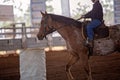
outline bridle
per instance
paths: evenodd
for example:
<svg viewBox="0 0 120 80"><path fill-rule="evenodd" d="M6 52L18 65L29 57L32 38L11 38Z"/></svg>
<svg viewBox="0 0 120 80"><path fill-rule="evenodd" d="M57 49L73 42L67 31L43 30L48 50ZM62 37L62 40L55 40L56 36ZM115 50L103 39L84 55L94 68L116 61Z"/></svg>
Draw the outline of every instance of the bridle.
<svg viewBox="0 0 120 80"><path fill-rule="evenodd" d="M46 35L54 32L62 28L64 28L64 26L68 25L66 24L65 24L57 28L53 28L55 27L53 26L48 25L46 21L47 21L48 17L47 15L44 19L45 19L45 21L43 27L44 27L43 32L45 33L43 33L45 38L46 38L47 40ZM82 26L84 25L83 23ZM48 27L48 32L47 30ZM78 18L77 20L79 20ZM85 38L84 36L83 38ZM82 31L83 31L83 30L82 29ZM82 36L83 36L83 35L82 34Z"/></svg>
<svg viewBox="0 0 120 80"><path fill-rule="evenodd" d="M47 21L48 17L46 15L45 20L43 27L45 28L43 30L44 34L43 32L45 39L46 37L46 35L54 32L62 28L65 28L63 27L67 25L66 24L61 26L57 28L55 28L52 26L48 25L46 21ZM48 27L48 31L47 29Z"/></svg>
<svg viewBox="0 0 120 80"><path fill-rule="evenodd" d="M44 25L43 28L44 26L43 32L45 39L46 37L46 35L51 33L55 31L56 31L53 27L47 26L46 25L45 23ZM47 31L47 27L49 29L49 31Z"/></svg>

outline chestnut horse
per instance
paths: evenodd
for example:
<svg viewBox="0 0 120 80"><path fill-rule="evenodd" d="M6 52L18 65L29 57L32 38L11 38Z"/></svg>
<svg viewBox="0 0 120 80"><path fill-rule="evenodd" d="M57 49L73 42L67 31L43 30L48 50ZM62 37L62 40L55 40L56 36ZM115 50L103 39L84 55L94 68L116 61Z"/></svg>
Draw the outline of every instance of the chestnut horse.
<svg viewBox="0 0 120 80"><path fill-rule="evenodd" d="M83 39L82 35L81 28L79 29L76 27L81 27L82 25L82 23L76 20L66 17L58 15L45 13L41 12L42 16L41 25L39 31L39 33L37 35L38 39L41 40L45 37L46 37L46 35L51 33L55 31L58 31L59 35L60 33L61 35L64 39L66 42L68 52L72 55L72 56L70 60L66 66L66 72L69 80L75 80L70 70L72 66L73 65L79 60L81 60L83 68L86 73L86 79L88 80L92 80L90 68L88 62L88 58L87 49L83 44L85 40Z"/></svg>

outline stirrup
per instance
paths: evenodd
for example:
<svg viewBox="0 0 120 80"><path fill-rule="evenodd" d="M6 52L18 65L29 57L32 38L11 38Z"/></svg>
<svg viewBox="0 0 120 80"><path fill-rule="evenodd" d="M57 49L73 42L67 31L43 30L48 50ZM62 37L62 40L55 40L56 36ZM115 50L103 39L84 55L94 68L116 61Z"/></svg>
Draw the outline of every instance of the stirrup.
<svg viewBox="0 0 120 80"><path fill-rule="evenodd" d="M85 42L85 46L89 48L93 48L93 40L91 40L87 39Z"/></svg>

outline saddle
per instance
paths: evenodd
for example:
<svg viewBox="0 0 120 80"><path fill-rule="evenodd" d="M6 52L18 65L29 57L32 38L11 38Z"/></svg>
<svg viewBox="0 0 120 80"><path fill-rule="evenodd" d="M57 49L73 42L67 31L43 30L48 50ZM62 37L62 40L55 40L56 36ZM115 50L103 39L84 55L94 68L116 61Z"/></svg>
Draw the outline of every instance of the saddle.
<svg viewBox="0 0 120 80"><path fill-rule="evenodd" d="M109 35L109 29L104 23L103 21L98 27L94 29L94 40L108 37ZM82 31L83 37L86 41L87 37L87 29L86 29L88 24L89 24L90 21L86 21L82 23ZM88 52L89 52L88 56L94 55L93 54L93 48L88 47Z"/></svg>
<svg viewBox="0 0 120 80"><path fill-rule="evenodd" d="M109 36L109 28L104 24L104 20L98 27L94 29L94 40L97 39L105 38ZM90 21L86 21L82 23L83 25L82 29L83 35L86 40L87 36L87 33L86 28Z"/></svg>

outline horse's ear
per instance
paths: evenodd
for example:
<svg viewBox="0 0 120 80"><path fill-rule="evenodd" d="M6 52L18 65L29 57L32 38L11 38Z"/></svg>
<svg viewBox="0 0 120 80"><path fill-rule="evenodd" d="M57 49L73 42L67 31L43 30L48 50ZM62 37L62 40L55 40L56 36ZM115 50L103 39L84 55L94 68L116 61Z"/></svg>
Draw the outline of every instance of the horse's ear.
<svg viewBox="0 0 120 80"><path fill-rule="evenodd" d="M45 11L45 14L47 14L47 11Z"/></svg>
<svg viewBox="0 0 120 80"><path fill-rule="evenodd" d="M44 13L41 11L40 11L43 17L45 14L46 13Z"/></svg>

